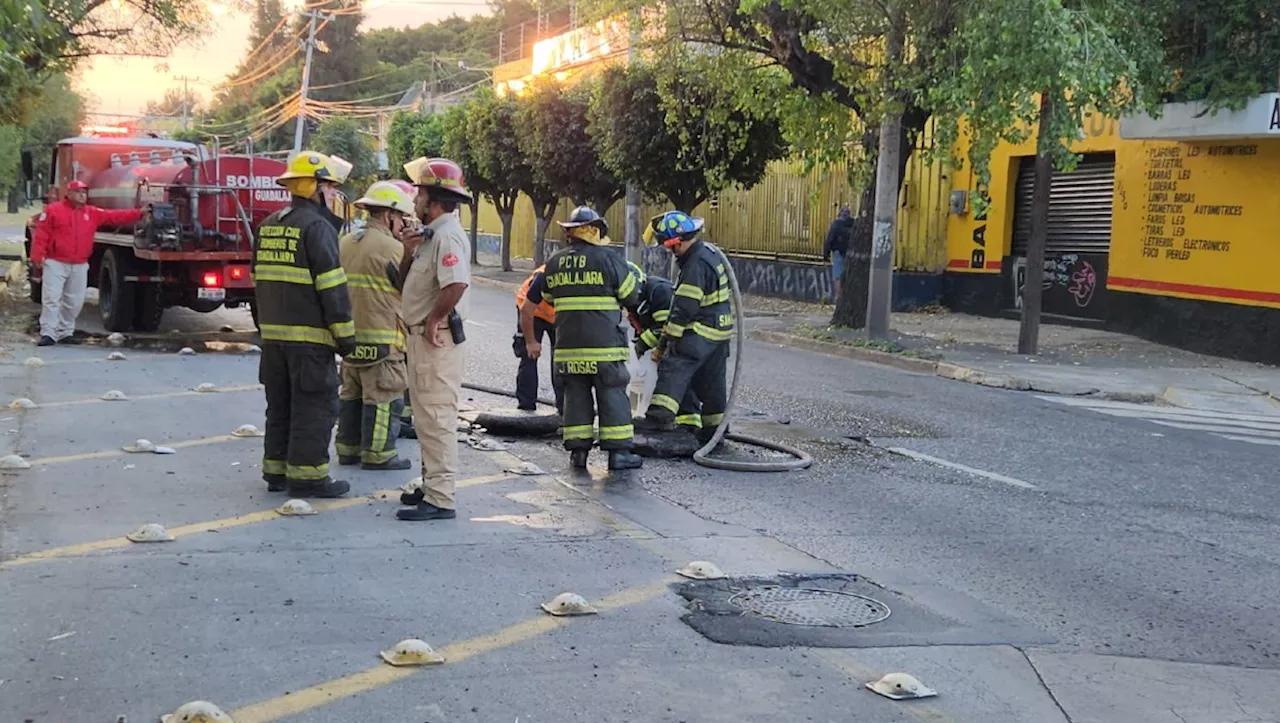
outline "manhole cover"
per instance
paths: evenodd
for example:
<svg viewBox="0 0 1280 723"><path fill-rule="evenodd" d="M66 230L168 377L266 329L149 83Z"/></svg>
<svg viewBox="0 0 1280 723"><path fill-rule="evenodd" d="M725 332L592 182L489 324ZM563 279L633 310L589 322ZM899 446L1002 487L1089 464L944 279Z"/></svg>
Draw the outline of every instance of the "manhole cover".
<svg viewBox="0 0 1280 723"><path fill-rule="evenodd" d="M873 599L856 594L822 589L765 586L748 589L729 598L730 603L748 612L783 624L845 628L866 626L886 620L891 614L887 606Z"/></svg>

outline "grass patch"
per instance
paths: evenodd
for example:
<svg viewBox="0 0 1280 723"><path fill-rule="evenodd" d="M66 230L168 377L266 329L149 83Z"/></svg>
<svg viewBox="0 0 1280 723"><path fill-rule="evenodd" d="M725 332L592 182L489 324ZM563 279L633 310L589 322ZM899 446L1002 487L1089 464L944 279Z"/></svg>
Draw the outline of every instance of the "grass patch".
<svg viewBox="0 0 1280 723"><path fill-rule="evenodd" d="M875 340L866 338L860 331L848 327L832 326L818 326L806 323L797 323L789 329L789 333L819 341L857 348L872 350L914 358L921 355L915 350L909 349L892 340Z"/></svg>

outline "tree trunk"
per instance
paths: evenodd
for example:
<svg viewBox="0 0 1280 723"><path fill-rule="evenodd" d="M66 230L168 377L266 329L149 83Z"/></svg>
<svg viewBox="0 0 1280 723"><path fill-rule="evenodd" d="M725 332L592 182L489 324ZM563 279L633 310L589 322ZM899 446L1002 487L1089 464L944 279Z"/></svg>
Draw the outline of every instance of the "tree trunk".
<svg viewBox="0 0 1280 723"><path fill-rule="evenodd" d="M1038 133L1038 153L1034 162L1034 187L1030 213L1031 227L1022 293L1021 320L1018 347L1018 354L1036 354L1038 347L1038 338L1042 301L1044 267L1052 174L1052 159L1045 153L1053 102L1050 91L1046 89L1042 94Z"/></svg>
<svg viewBox="0 0 1280 723"><path fill-rule="evenodd" d="M474 265L478 256L478 224L479 202L473 202L470 206L471 215L470 224L471 257Z"/></svg>
<svg viewBox="0 0 1280 723"><path fill-rule="evenodd" d="M512 271L511 258L511 236L512 232L513 212L499 212L499 214L502 224L501 255L501 267L503 271Z"/></svg>
<svg viewBox="0 0 1280 723"><path fill-rule="evenodd" d="M546 231L551 221L551 217L549 213L546 217L538 217L536 225L536 237L534 241L533 254L533 260L535 268L545 263L546 256L545 245L545 237Z"/></svg>
<svg viewBox="0 0 1280 723"><path fill-rule="evenodd" d="M21 182L17 182L9 192L7 202L7 212L11 214L17 214L21 207L24 195Z"/></svg>

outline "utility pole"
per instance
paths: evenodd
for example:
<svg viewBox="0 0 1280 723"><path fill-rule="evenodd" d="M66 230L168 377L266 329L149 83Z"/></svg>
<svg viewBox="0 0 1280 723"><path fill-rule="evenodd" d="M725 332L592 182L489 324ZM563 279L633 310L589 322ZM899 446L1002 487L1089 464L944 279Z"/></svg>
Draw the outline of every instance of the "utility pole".
<svg viewBox="0 0 1280 723"><path fill-rule="evenodd" d="M182 76L175 79L182 81L183 85L182 96L182 126L183 130L189 130L189 90L188 81L193 80L186 76Z"/></svg>
<svg viewBox="0 0 1280 723"><path fill-rule="evenodd" d="M896 106L896 98L891 77L887 77L884 88L886 107L881 123L877 164L875 204L871 254L871 265L868 289L867 334L870 339L886 339L889 333L892 304L893 266L900 179L901 143L901 116ZM901 61L904 46L903 15L899 5L891 15L887 46L887 59L889 68Z"/></svg>
<svg viewBox="0 0 1280 723"><path fill-rule="evenodd" d="M316 23L317 19L321 14L316 10L311 10L304 14L310 17L308 37L304 44L306 52L299 99L299 107L296 124L293 152L301 152L302 146L305 118L306 105L308 94L313 51L315 44Z"/></svg>

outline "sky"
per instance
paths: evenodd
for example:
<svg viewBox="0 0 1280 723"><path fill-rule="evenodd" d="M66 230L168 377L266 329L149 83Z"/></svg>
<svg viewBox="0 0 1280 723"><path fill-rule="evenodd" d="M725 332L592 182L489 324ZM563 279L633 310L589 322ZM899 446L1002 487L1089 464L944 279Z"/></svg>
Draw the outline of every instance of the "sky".
<svg viewBox="0 0 1280 723"><path fill-rule="evenodd" d="M75 87L87 97L91 121L111 122L111 117L93 117L92 112L128 114L140 114L149 100L160 100L168 88L181 88L182 81L175 79L187 75L193 89L207 100L211 97L213 87L227 76L250 49L248 45L251 17L243 13L228 13L223 11L214 18L213 33L181 45L167 58L139 58L99 57L87 62L77 74ZM362 28L415 27L456 14L465 17L490 11L482 0L366 0L366 18ZM285 0L286 8L301 5L300 0ZM221 9L215 4L212 8L216 13Z"/></svg>

